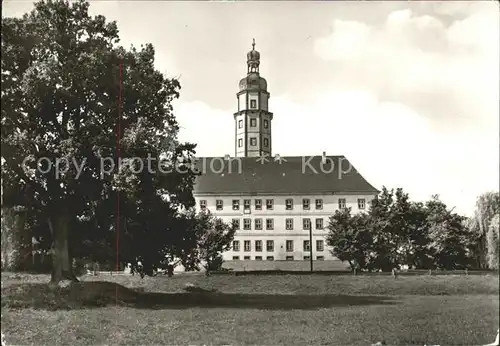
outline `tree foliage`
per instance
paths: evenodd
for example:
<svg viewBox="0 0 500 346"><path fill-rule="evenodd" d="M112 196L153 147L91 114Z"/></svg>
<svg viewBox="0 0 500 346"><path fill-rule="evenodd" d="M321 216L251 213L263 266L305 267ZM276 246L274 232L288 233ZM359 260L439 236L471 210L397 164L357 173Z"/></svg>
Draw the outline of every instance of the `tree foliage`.
<svg viewBox="0 0 500 346"><path fill-rule="evenodd" d="M488 259L488 267L492 269L499 269L499 258L500 236L499 232L500 226L500 215L497 213L492 220L489 226L487 237Z"/></svg>
<svg viewBox="0 0 500 346"><path fill-rule="evenodd" d="M116 254L116 262L137 261L139 257L150 266L157 265L163 260L168 244L177 242L182 225L179 210L190 208L194 203L192 191L195 175L190 169L180 171L177 167L190 164L195 145L180 143L177 139L178 125L173 114L171 101L179 96L178 80L166 78L154 68L154 48L150 44L127 50L120 46L116 22L107 22L103 16L89 16L89 2L75 1L41 1L35 4L35 9L21 18L2 18L2 88L1 133L2 181L7 192L5 201L13 205L24 205L36 220L34 227L52 248L53 266L52 280L56 282L65 277L73 278L70 262L72 255L106 257ZM168 159L168 167L162 166L167 171L160 175L158 164L163 157ZM138 166L147 164L149 157L153 168Z"/></svg>
<svg viewBox="0 0 500 346"><path fill-rule="evenodd" d="M438 196L434 196L432 200L428 201L426 205L428 212L428 216L427 220L429 227L429 236L430 240L429 247L429 252L434 258L435 267L451 270L452 269L462 269L468 266L469 259L467 257L467 251L468 233L463 221L465 218L448 210L445 204L439 200Z"/></svg>
<svg viewBox="0 0 500 346"><path fill-rule="evenodd" d="M475 258L479 267L496 269L499 266L494 264L498 262L493 259L498 258L498 245L495 244L498 238L498 220L500 212L500 194L497 192L488 192L479 196L476 202L476 208L473 215L468 221L468 226L471 231L476 237L476 241L472 249ZM493 261L490 263L490 258Z"/></svg>
<svg viewBox="0 0 500 346"><path fill-rule="evenodd" d="M404 193L402 189L390 190L384 187L379 195L372 202L368 212L351 215L350 209L338 211L330 218L329 231L327 242L332 248L332 254L341 260L349 262L352 268L389 271L404 266L422 269L433 268L452 269L463 268L469 265L468 248L470 240L470 235L465 227L464 218L447 209L446 205L436 196L425 204L410 201L408 194Z"/></svg>
<svg viewBox="0 0 500 346"><path fill-rule="evenodd" d="M184 244L179 247L180 253L178 253L186 270L199 270L199 266L203 265L207 275L213 270L218 270L222 262L222 252L229 250L232 244L236 230L235 225L226 223L221 219L214 216L209 210L201 211L197 214L192 211L186 215L186 221L188 225L184 232Z"/></svg>
<svg viewBox="0 0 500 346"><path fill-rule="evenodd" d="M339 260L348 262L352 269L366 268L370 260L370 256L373 249L373 235L370 231L370 220L367 214L361 214L351 215L351 209L347 208L342 210L338 211L330 218L328 228L330 231L326 239L326 243L332 247L332 252Z"/></svg>

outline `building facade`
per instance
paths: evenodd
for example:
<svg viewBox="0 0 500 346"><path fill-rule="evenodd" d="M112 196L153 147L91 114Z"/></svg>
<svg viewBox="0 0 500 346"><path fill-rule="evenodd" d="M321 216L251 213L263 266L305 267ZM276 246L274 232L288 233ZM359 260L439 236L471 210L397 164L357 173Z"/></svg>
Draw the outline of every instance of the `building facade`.
<svg viewBox="0 0 500 346"><path fill-rule="evenodd" d="M231 250L223 254L224 260L311 260L334 260L325 239L330 216L337 210L350 207L353 213L365 211L379 191L367 182L344 156L333 156L321 155L284 157L272 156L272 124L273 115L269 110L269 94L266 80L259 75L260 53L256 51L254 41L252 49L247 55L247 76L240 81L237 94L238 110L234 115L235 129L235 156L198 158L197 167L201 174L195 183L194 194L198 210L208 210L225 221L235 223L238 228Z"/></svg>
<svg viewBox="0 0 500 346"><path fill-rule="evenodd" d="M275 194L265 195L197 195L197 204L200 210L207 209L228 223L232 222L237 225L237 231L232 249L223 255L225 260L309 260L311 255L314 260L335 260L326 244L327 227L330 217L337 210L348 207L354 212L366 210L373 195L346 194L342 195L323 194L279 195ZM312 234L312 254L311 250L310 230Z"/></svg>

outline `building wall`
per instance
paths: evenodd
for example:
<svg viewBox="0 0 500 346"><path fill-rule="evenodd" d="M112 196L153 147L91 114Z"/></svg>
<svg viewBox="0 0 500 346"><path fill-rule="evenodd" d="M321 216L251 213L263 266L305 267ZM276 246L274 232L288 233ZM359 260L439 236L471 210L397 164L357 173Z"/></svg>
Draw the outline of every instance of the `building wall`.
<svg viewBox="0 0 500 346"><path fill-rule="evenodd" d="M224 260L232 260L234 256L239 256L240 261L249 256L251 260L255 260L259 255L263 260L272 255L274 260L286 260L288 256L293 256L293 260L304 260L304 256L310 256L310 252L303 249L303 240L309 240L309 230L304 228L303 219L310 219L312 230L312 241L313 259L317 260L317 256L322 256L324 260L335 260L331 254L325 240L327 233L328 220L339 207L339 199L345 200L345 206L350 207L353 213L363 211L358 206L358 199L364 199L366 211L375 195L330 195L286 195L274 196L270 195L254 196L233 196L195 195L197 206L200 210L200 201L206 201L206 208L218 217L229 223L236 219L240 220L240 228L236 233L234 240L239 241L239 251L231 250L223 254ZM323 240L324 251L316 251L316 240ZM274 244L274 251L266 251L266 243L270 239ZM266 230L266 219L273 219L273 230ZM262 219L262 230L255 229L255 219ZM293 219L293 230L286 229L286 219ZM287 251L286 240L293 240L293 251ZM316 229L316 219L323 219L323 229ZM303 199L310 199L310 205L308 210L303 209ZM255 199L260 199L262 203L262 210L257 210L255 206ZM266 203L268 199L273 200L273 210L267 210ZM286 209L286 199L291 199L293 203L291 211ZM251 200L249 211L244 211L244 200ZM222 200L223 210L216 210L216 200ZM262 251L257 251L255 241L262 240ZM244 230L244 219L250 219L250 229ZM244 240L250 241L250 251L244 251ZM239 210L233 210L233 200L239 200ZM316 209L316 199L322 200L322 209Z"/></svg>

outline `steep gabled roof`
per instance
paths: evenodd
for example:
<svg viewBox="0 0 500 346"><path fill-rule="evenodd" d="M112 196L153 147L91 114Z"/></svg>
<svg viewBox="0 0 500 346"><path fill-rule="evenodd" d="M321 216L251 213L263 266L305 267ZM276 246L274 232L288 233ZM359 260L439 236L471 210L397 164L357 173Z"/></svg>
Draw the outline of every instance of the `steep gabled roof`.
<svg viewBox="0 0 500 346"><path fill-rule="evenodd" d="M341 193L376 194L380 192L364 179L344 156L326 156L326 162L322 164L323 156L296 156L294 157L282 157L278 159L269 156L264 162L259 158L247 157L226 159L219 157L209 157L199 158L196 167L203 173L197 178L194 190L194 195L205 194L308 194Z"/></svg>

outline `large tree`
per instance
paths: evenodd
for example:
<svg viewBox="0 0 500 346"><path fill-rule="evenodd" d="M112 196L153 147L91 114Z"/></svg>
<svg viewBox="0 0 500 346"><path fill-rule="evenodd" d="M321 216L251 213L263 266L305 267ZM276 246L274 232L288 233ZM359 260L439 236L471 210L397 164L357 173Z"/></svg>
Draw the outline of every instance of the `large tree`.
<svg viewBox="0 0 500 346"><path fill-rule="evenodd" d="M327 244L332 247L331 253L341 261L347 261L352 269L366 269L369 265L371 255L373 251L374 239L370 220L368 214L359 214L351 215L351 208L336 211L333 216L329 218L329 223L327 227L329 232L326 238Z"/></svg>
<svg viewBox="0 0 500 346"><path fill-rule="evenodd" d="M455 269L463 269L469 265L469 259L467 255L467 250L469 238L467 230L463 221L465 218L453 212L447 208L446 204L441 201L436 194L426 205L428 212L427 220L429 228L429 253L434 257L434 266L438 268L450 270Z"/></svg>
<svg viewBox="0 0 500 346"><path fill-rule="evenodd" d="M500 231L500 214L497 213L492 220L489 226L487 237L488 259L488 265L490 269L494 269L499 270L499 261Z"/></svg>
<svg viewBox="0 0 500 346"><path fill-rule="evenodd" d="M405 264L411 265L414 257L414 242L420 239L413 239L418 233L413 234L412 230L418 231L419 225L412 219L418 215L418 208L412 206L408 195L400 187L396 191L383 188L379 196L373 200L369 211L375 242L374 250L375 254L372 264L375 268L385 270L390 270Z"/></svg>
<svg viewBox="0 0 500 346"><path fill-rule="evenodd" d="M498 245L495 244L496 238L495 233L498 228L498 221L500 213L500 194L497 192L488 192L478 196L476 203L476 208L473 215L468 221L468 226L472 233L477 239L474 249L477 265L482 268L488 268L492 266L489 263L489 258L493 258L497 257L498 249ZM495 265L491 268L494 269Z"/></svg>
<svg viewBox="0 0 500 346"><path fill-rule="evenodd" d="M178 233L178 210L193 206L192 187L195 175L188 169L176 169L181 161L188 165L195 146L177 141L178 125L172 112L171 101L178 96L180 86L177 80L166 78L154 68L154 49L151 44L127 50L119 46L118 30L115 22L107 22L103 16L89 16L89 3L81 0L76 2L62 1L41 1L35 4L35 9L21 18L2 18L2 92L1 129L2 183L18 191L16 204L21 204L37 215L38 223L44 225L50 234L53 261L52 282L56 283L64 278L76 279L71 270L71 257L85 240L95 242L99 238L108 248L114 244L117 261L134 260L142 256L152 263L158 262L167 241ZM158 161L162 158L168 158L168 170L159 175ZM135 157L141 160L125 161L119 166L120 160ZM85 222L93 224L93 228L77 226ZM136 251L130 251L131 243L137 244ZM147 164L148 158L152 168L138 166Z"/></svg>

